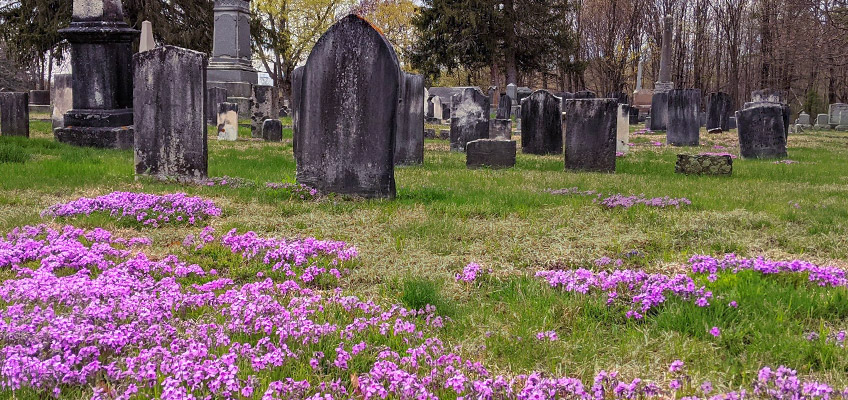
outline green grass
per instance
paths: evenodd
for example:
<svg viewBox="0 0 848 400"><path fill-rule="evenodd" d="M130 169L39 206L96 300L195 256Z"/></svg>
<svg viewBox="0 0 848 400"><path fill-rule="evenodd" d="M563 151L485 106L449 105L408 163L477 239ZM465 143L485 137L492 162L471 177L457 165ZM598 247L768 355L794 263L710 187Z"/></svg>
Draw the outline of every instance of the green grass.
<svg viewBox="0 0 848 400"><path fill-rule="evenodd" d="M446 141L426 140L425 165L396 168L397 196L395 200L347 200L336 197L308 202L263 189L264 182L293 182L296 176L289 129L285 129L282 144L250 139L250 127L240 126L238 142L216 142L214 128L210 128L209 175L239 177L258 182L259 186L238 188L183 186L133 178L133 152L76 148L53 142L49 121L32 121L31 139L0 138L0 160L15 158L24 161L0 162L0 233L21 225L41 223L40 211L56 202L122 190L166 193L181 191L214 199L224 210L224 216L211 222L220 233L233 228L274 236L304 236L347 241L360 249L358 266L338 284L354 293L418 308L430 303L453 321L444 330L444 340L485 361L496 371L520 373L532 369L588 377L600 369L616 369L633 376L644 376L646 371L664 371L673 359L684 358L694 376L730 386L749 382L760 366L785 364L813 376L848 385L848 352L823 341L806 341L806 332L848 329L848 293L843 289L822 289L789 277L763 277L753 273L723 276L708 285L716 296L713 307L702 309L685 302L670 301L642 322L627 320L621 309L607 307L601 296L569 294L550 289L531 276L545 267L588 267L601 256L616 258L634 249L640 255L627 259L627 266L657 272L676 272L692 254L735 254L783 259L800 258L823 264L848 266L848 136L845 132L816 132L790 137L789 156L799 164L779 165L767 160L735 160L732 177L681 176L673 173L676 153L713 151L716 144L737 152L735 133L703 135L700 148L651 147L650 141L665 141L662 134L633 137L632 153L618 160L616 174L564 172L562 157L518 154L516 167L508 170L466 170L464 155L449 152ZM586 197L551 195L544 190L570 187L602 192L690 198L692 205L682 209L603 210ZM169 226L153 230L98 217L58 221L86 227L101 226L128 234L149 236L158 244L172 244L201 229ZM216 263L234 279L246 282L258 272L255 266L245 266L221 253L200 253L193 262ZM456 283L453 276L472 260L494 271L477 284ZM535 341L535 333L555 329L562 340L551 343ZM720 326L724 333L717 340L706 333L711 326ZM731 299L740 302L736 310L725 306Z"/></svg>

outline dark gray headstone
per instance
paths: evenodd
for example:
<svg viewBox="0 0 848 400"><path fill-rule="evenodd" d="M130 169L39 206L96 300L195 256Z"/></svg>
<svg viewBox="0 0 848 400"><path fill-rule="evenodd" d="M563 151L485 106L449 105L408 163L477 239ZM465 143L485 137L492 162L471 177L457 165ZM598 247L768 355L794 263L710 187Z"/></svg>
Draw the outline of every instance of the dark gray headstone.
<svg viewBox="0 0 848 400"><path fill-rule="evenodd" d="M546 90L538 90L522 101L521 122L521 138L522 152L529 154L562 154L562 142L561 99L555 96Z"/></svg>
<svg viewBox="0 0 848 400"><path fill-rule="evenodd" d="M762 158L783 157L787 156L786 145L786 137L784 131L784 111L780 104L763 102L736 112L741 155L745 158Z"/></svg>
<svg viewBox="0 0 848 400"><path fill-rule="evenodd" d="M73 82L71 74L56 74L53 78L53 83L51 87L52 94L51 95L53 104L52 117L52 129L64 127L64 116L68 111L72 109L73 103L73 97L72 92Z"/></svg>
<svg viewBox="0 0 848 400"><path fill-rule="evenodd" d="M729 155L700 155L678 154L675 168L675 172L679 174L694 175L732 175L732 157Z"/></svg>
<svg viewBox="0 0 848 400"><path fill-rule="evenodd" d="M490 122L489 138L499 140L511 140L512 132L511 133L512 125L512 120L508 119L491 119Z"/></svg>
<svg viewBox="0 0 848 400"><path fill-rule="evenodd" d="M217 117L218 105L219 104L224 102L228 102L228 92L226 89L218 87L208 87L207 90L207 103L206 107L207 111L207 121L211 123L215 123Z"/></svg>
<svg viewBox="0 0 848 400"><path fill-rule="evenodd" d="M746 102L743 107L745 109L753 107L758 105L767 104L780 106L782 110L782 116L784 127L784 134L788 139L789 128L791 117L791 108L788 104L780 102L762 101L758 101L756 102Z"/></svg>
<svg viewBox="0 0 848 400"><path fill-rule="evenodd" d="M633 106L628 107L629 115L628 121L630 125L635 125L639 124L639 109Z"/></svg>
<svg viewBox="0 0 848 400"><path fill-rule="evenodd" d="M348 15L329 28L314 45L304 68L298 123L297 181L320 191L369 197L395 197L394 162L394 144L397 127L396 120L400 90L401 73L395 53L390 43L367 20L355 15Z"/></svg>
<svg viewBox="0 0 848 400"><path fill-rule="evenodd" d="M172 46L163 46L133 55L134 83L134 108L135 134L134 141L136 174L143 174L161 177L200 179L207 177L208 156L205 101L207 56L203 53Z"/></svg>
<svg viewBox="0 0 848 400"><path fill-rule="evenodd" d="M266 119L274 119L278 118L277 112L278 108L277 93L276 88L272 86L254 85L252 89L253 93L250 101L251 135L255 138L262 138L262 128L263 124Z"/></svg>
<svg viewBox="0 0 848 400"><path fill-rule="evenodd" d="M438 96L430 96L427 100L426 104L426 108L425 117L428 118L434 118L435 107L433 102L433 98Z"/></svg>
<svg viewBox="0 0 848 400"><path fill-rule="evenodd" d="M290 106L291 106L293 140L292 141L293 151L296 160L298 159L299 137L299 116L300 112L303 88L303 75L304 67L300 66L293 70L292 74Z"/></svg>
<svg viewBox="0 0 848 400"><path fill-rule="evenodd" d="M405 165L422 164L424 155L424 124L423 107L424 79L422 75L403 73L401 84L401 102L398 107L398 114L397 118L398 124L394 150L394 165Z"/></svg>
<svg viewBox="0 0 848 400"><path fill-rule="evenodd" d="M282 122L278 119L274 119L266 119L263 123L262 131L262 135L264 140L270 142L282 142Z"/></svg>
<svg viewBox="0 0 848 400"><path fill-rule="evenodd" d="M439 132L438 139L447 140L451 139L450 138L450 129L439 129Z"/></svg>
<svg viewBox="0 0 848 400"><path fill-rule="evenodd" d="M466 152L466 164L468 169L475 169L483 167L487 167L495 169L510 168L514 166L516 161L516 142L509 140L479 139L467 143Z"/></svg>
<svg viewBox="0 0 848 400"><path fill-rule="evenodd" d="M668 113L667 136L667 143L674 146L695 146L699 145L699 139L700 127L699 116L701 93L700 89L672 89L667 94L667 109Z"/></svg>
<svg viewBox="0 0 848 400"><path fill-rule="evenodd" d="M668 97L667 92L654 92L652 98L650 115L651 119L651 124L649 128L653 131L664 131L667 129L668 119Z"/></svg>
<svg viewBox="0 0 848 400"><path fill-rule="evenodd" d="M36 105L45 105L49 106L51 103L50 94L50 90L29 90L29 104Z"/></svg>
<svg viewBox="0 0 848 400"><path fill-rule="evenodd" d="M0 92L0 136L22 136L29 137L29 94L25 92Z"/></svg>
<svg viewBox="0 0 848 400"><path fill-rule="evenodd" d="M496 119L509 119L512 107L512 98L505 94L500 96L498 104L498 107L496 115Z"/></svg>
<svg viewBox="0 0 848 400"><path fill-rule="evenodd" d="M461 93L453 96L452 101L452 110L450 135L451 141L451 150L464 152L466 143L474 140L488 138L489 124L489 106L488 97L479 90L472 88L465 88Z"/></svg>
<svg viewBox="0 0 848 400"><path fill-rule="evenodd" d="M221 84L228 89L231 98L230 102L239 103L251 97L250 86L258 84L258 75L251 62L250 1L236 0L214 0L214 22L212 48L212 53L209 61L208 74L209 86L217 86ZM243 113L249 110L242 110Z"/></svg>
<svg viewBox="0 0 848 400"><path fill-rule="evenodd" d="M707 106L707 120L706 127L708 132L713 133L718 133L729 130L729 120L733 113L733 101L729 94L722 92L715 92L708 95Z"/></svg>
<svg viewBox="0 0 848 400"><path fill-rule="evenodd" d="M616 154L617 122L618 102L614 99L576 99L566 101L565 117L565 168L572 170L615 172Z"/></svg>
<svg viewBox="0 0 848 400"><path fill-rule="evenodd" d="M731 129L737 129L737 125L736 118L737 117L733 116L728 119L728 128Z"/></svg>

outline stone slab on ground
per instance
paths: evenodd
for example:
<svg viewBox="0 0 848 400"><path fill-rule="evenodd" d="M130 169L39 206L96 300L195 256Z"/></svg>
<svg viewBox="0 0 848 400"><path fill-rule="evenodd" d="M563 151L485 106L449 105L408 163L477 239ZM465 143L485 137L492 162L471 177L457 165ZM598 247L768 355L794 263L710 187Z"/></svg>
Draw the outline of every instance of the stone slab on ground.
<svg viewBox="0 0 848 400"><path fill-rule="evenodd" d="M509 168L514 167L516 160L516 152L517 142L509 140L485 139L479 139L474 141L469 142L466 147L466 166L470 169L475 169L485 167L496 169Z"/></svg>

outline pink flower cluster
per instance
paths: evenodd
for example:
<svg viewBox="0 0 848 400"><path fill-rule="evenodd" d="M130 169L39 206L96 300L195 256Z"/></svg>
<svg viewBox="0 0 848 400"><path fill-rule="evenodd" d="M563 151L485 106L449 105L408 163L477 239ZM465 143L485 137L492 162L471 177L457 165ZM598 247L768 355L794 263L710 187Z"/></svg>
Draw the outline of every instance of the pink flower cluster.
<svg viewBox="0 0 848 400"><path fill-rule="evenodd" d="M455 277L456 281L466 282L467 283L474 282L477 278L482 269L480 265L472 262L467 265L463 270L461 274L457 273Z"/></svg>
<svg viewBox="0 0 848 400"><path fill-rule="evenodd" d="M183 193L166 194L164 195L117 191L109 194L92 198L85 197L65 203L60 203L52 206L42 212L42 216L61 217L68 217L98 213L105 213L118 219L132 219L145 225L156 227L168 223L183 223L194 224L206 218L221 215L221 210L212 201L197 197L188 196Z"/></svg>
<svg viewBox="0 0 848 400"><path fill-rule="evenodd" d="M744 270L749 270L768 275L784 273L791 273L806 274L810 282L823 287L848 287L848 277L845 270L836 267L822 266L801 260L785 261L768 260L760 257L756 258L742 258L732 253L720 258L716 258L705 255L695 255L688 260L693 273L708 274L708 278L712 281L716 279L719 272L728 271L735 274Z"/></svg>

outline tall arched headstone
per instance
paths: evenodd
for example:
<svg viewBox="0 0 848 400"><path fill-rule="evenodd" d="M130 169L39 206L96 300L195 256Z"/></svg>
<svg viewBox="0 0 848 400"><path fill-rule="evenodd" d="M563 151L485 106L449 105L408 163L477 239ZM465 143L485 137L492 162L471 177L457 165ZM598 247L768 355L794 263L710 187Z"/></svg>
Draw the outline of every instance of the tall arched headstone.
<svg viewBox="0 0 848 400"><path fill-rule="evenodd" d="M561 120L562 106L560 98L555 96L547 90L537 90L521 101L521 144L523 153L544 155L545 154L562 154L562 125Z"/></svg>
<svg viewBox="0 0 848 400"><path fill-rule="evenodd" d="M451 102L452 102L451 127L450 131L451 141L450 146L451 150L464 152L466 143L475 140L488 138L489 124L489 98L477 88L463 88L461 93L453 95Z"/></svg>
<svg viewBox="0 0 848 400"><path fill-rule="evenodd" d="M395 143L395 150L394 161L396 165L422 164L424 151L424 106L423 102L424 80L422 75L403 73L402 88L402 99L398 111L398 125Z"/></svg>
<svg viewBox="0 0 848 400"><path fill-rule="evenodd" d="M300 105L298 118L297 181L320 191L368 197L395 197L394 162L394 144L397 127L396 119L400 90L401 73L395 52L385 37L367 21L357 15L348 15L328 29L317 42L310 53L303 71Z"/></svg>

